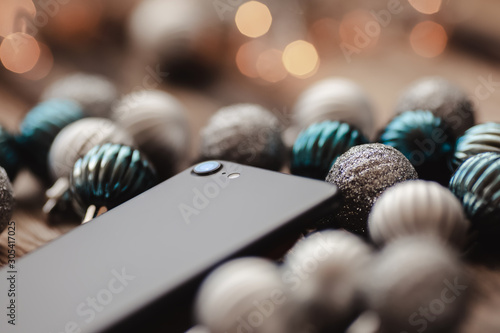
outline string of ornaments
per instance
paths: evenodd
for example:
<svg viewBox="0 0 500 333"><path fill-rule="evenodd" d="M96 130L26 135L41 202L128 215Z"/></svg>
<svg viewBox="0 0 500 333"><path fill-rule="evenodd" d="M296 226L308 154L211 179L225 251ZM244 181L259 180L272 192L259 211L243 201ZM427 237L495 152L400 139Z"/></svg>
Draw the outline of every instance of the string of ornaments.
<svg viewBox="0 0 500 333"><path fill-rule="evenodd" d="M324 180L337 186L343 199L340 208L328 217L304 226L304 230L316 229L297 243L278 263L264 259L242 258L224 264L211 273L200 288L196 304L196 313L200 325L193 330L214 333L244 330L258 332L308 332L355 331L358 323L371 317L369 332L398 332L411 330L423 315L420 311L422 307L437 319L425 322L427 332L450 331L460 324L459 318L468 304L467 290L471 282L459 257L474 241L473 234L485 235L498 234L500 220L500 129L497 123L475 124L473 105L459 88L444 79L435 77L419 80L402 94L393 117L381 132L374 132L370 100L360 87L347 80L332 77L314 85L300 96L292 112L293 123L287 130L273 113L256 104L238 104L225 107L214 114L200 134L199 159L222 159L279 171L287 162L292 174ZM0 233L4 229L12 214L13 196L11 184L21 167L27 167L49 187L45 209L48 213L59 206L72 207L85 222L137 195L176 173L187 160L186 152L190 134L184 108L173 96L161 91L146 91L117 98L116 89L104 78L78 73L48 87L41 103L28 112L17 135L0 128L0 175ZM455 288L455 302L435 301L444 287ZM271 307L274 315L266 317L261 312Z"/></svg>

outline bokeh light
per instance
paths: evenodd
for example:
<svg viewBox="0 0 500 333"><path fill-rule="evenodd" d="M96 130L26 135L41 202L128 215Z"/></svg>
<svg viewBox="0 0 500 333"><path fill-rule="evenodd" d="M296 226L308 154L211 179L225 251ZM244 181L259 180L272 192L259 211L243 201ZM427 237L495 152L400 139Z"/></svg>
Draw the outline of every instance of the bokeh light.
<svg viewBox="0 0 500 333"><path fill-rule="evenodd" d="M39 59L40 55L40 49L37 41L30 35L18 32L9 35L4 39L0 46L0 60L5 67L9 70L16 73L24 73L30 71L35 66Z"/></svg>
<svg viewBox="0 0 500 333"><path fill-rule="evenodd" d="M99 31L103 13L103 8L102 1L94 0L88 0L84 1L70 1L59 8L59 13L50 19L44 28L47 34L54 40L65 45L80 46L80 43L85 43L103 33Z"/></svg>
<svg viewBox="0 0 500 333"><path fill-rule="evenodd" d="M442 53L446 47L448 39L446 31L440 24L430 21L425 21L417 24L413 29L410 35L410 42L413 49L417 54L423 57L430 58L436 57Z"/></svg>
<svg viewBox="0 0 500 333"><path fill-rule="evenodd" d="M424 14L432 14L437 13L440 9L442 2L442 0L409 0L410 5L416 10Z"/></svg>
<svg viewBox="0 0 500 333"><path fill-rule="evenodd" d="M24 32L27 21L32 21L36 14L36 9L34 5L32 0L0 0L0 36L5 37L12 33L17 32Z"/></svg>
<svg viewBox="0 0 500 333"><path fill-rule="evenodd" d="M309 77L315 73L319 65L319 57L315 47L311 44L303 40L297 40L287 45L283 53L283 58L282 56L283 63L286 69L291 75L302 78Z"/></svg>
<svg viewBox="0 0 500 333"><path fill-rule="evenodd" d="M253 78L258 78L259 74L256 67L257 60L259 56L265 49L265 44L257 40L253 40L242 45L239 49L236 55L236 63L239 70L242 74L248 77Z"/></svg>
<svg viewBox="0 0 500 333"><path fill-rule="evenodd" d="M265 4L255 1L250 1L241 5L238 9L236 13L235 20L237 26L240 32L246 36L254 38L259 37L267 33L271 27L272 21L272 16L268 8Z"/></svg>
<svg viewBox="0 0 500 333"><path fill-rule="evenodd" d="M39 60L33 68L29 71L21 75L25 78L35 81L40 80L46 77L50 73L52 69L54 64L54 60L53 55L49 47L45 44L38 42L41 51Z"/></svg>
<svg viewBox="0 0 500 333"><path fill-rule="evenodd" d="M343 43L345 43L348 47L359 51L373 48L378 42L381 32L381 26L372 14L365 10L354 10L344 15L339 26L339 35Z"/></svg>
<svg viewBox="0 0 500 333"><path fill-rule="evenodd" d="M268 49L260 54L257 60L257 64L256 65L259 76L264 80L273 83L283 80L288 74L282 62L283 52L279 50L275 49Z"/></svg>

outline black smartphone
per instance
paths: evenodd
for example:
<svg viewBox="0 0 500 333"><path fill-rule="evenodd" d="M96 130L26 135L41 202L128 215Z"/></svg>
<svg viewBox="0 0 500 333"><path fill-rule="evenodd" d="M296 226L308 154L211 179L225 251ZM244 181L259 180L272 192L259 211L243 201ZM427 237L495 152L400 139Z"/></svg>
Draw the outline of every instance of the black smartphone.
<svg viewBox="0 0 500 333"><path fill-rule="evenodd" d="M182 332L191 325L191 304L201 279L212 269L225 260L244 255L278 256L284 252L310 224L336 208L338 191L336 187L328 183L223 161L207 161L185 171L87 223L18 260L13 269L7 266L0 270L0 303L4 313L0 322L0 332L41 333L116 332L155 332L159 327L165 332ZM9 296L8 289L16 291Z"/></svg>

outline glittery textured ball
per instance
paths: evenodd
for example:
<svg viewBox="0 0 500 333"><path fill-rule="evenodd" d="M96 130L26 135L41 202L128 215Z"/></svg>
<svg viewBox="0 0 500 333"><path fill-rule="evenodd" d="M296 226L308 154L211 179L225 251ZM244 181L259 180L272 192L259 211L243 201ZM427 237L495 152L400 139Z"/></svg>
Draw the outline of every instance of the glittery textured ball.
<svg viewBox="0 0 500 333"><path fill-rule="evenodd" d="M500 230L500 153L483 153L474 156L466 160L457 170L450 181L449 188L461 202L467 215L475 227L479 229L487 230L491 229Z"/></svg>
<svg viewBox="0 0 500 333"><path fill-rule="evenodd" d="M426 326L425 332L455 332L456 327L464 316L464 312L468 297L467 293L470 285L463 267L458 258L457 254L432 238L419 236L421 237L405 237L388 244L367 268L364 285L367 302L370 308L377 313L380 319L381 332L394 333L413 332L425 322Z"/></svg>
<svg viewBox="0 0 500 333"><path fill-rule="evenodd" d="M464 245L470 224L466 217L460 202L448 189L434 182L418 180L416 181L409 181L395 185L384 192L374 205L370 214L368 226L370 236L375 243L382 245L404 236L424 234L438 237L443 241L459 248Z"/></svg>
<svg viewBox="0 0 500 333"><path fill-rule="evenodd" d="M327 175L326 181L339 186L343 199L343 203L339 210L331 216L328 222L355 233L366 234L368 216L373 204L386 189L398 183L408 180L417 179L418 175L415 169L404 155L394 148L381 144L375 143L356 146L352 148L338 158Z"/></svg>
<svg viewBox="0 0 500 333"><path fill-rule="evenodd" d="M461 89L442 77L427 77L419 80L410 85L407 89L401 96L396 107L396 112L400 113L412 110L428 110L434 113L438 117L442 118L448 125L456 137L461 135L476 122L472 103L466 94Z"/></svg>
<svg viewBox="0 0 500 333"><path fill-rule="evenodd" d="M56 137L50 149L49 156L49 166L53 180L60 178L69 178L77 160L83 157L91 149L97 145L108 143L120 144L130 146L134 146L134 141L130 135L123 129L115 124L110 120L103 118L84 118L73 123L65 127Z"/></svg>
<svg viewBox="0 0 500 333"><path fill-rule="evenodd" d="M0 166L0 234L5 230L12 217L12 211L14 202L13 195L13 191L12 186L9 180L9 178L5 170Z"/></svg>
<svg viewBox="0 0 500 333"><path fill-rule="evenodd" d="M201 159L220 159L273 170L279 170L283 165L285 158L285 149L281 137L281 126L279 120L269 111L258 105L250 104L238 104L222 108L210 118L209 123L201 132Z"/></svg>
<svg viewBox="0 0 500 333"><path fill-rule="evenodd" d="M13 180L17 174L20 168L20 160L18 151L17 144L13 136L9 133L0 125L0 166L5 169L10 179Z"/></svg>
<svg viewBox="0 0 500 333"><path fill-rule="evenodd" d="M422 179L431 180L436 181L444 185L448 184L451 174L448 166L448 162L452 155L455 142L453 135L449 132L445 123L439 118L435 116L429 111L417 110L419 111L407 111L395 117L386 127L380 137L380 142L398 149L413 165Z"/></svg>
<svg viewBox="0 0 500 333"><path fill-rule="evenodd" d="M358 315L361 308L358 297L360 276L362 269L370 260L372 256L370 247L358 237L345 231L335 230L327 230L314 233L301 240L290 250L285 259L282 269L283 280L288 281L292 301L298 305L297 310L305 313L310 323L325 330L328 328L332 331L339 331L350 323ZM305 271L308 278L302 279Z"/></svg>
<svg viewBox="0 0 500 333"><path fill-rule="evenodd" d="M233 260L222 265L211 273L202 284L197 296L195 308L198 322L209 329L211 333L238 332L246 330L245 325L252 325L252 332L259 333L285 333L290 332L286 326L293 321L287 319L287 297L285 293L285 287L278 269L274 263L264 259L256 258L242 258ZM256 314L256 305L268 308L273 307L273 314L265 319L258 325L254 325L254 321L261 321L255 317L262 314Z"/></svg>
<svg viewBox="0 0 500 333"><path fill-rule="evenodd" d="M83 108L85 113L90 116L97 117L104 117L108 116L113 102L117 99L118 93L114 84L104 77L99 75L80 73L75 73L62 78L50 85L43 93L42 99L47 99L56 98L73 100L79 103Z"/></svg>
<svg viewBox="0 0 500 333"><path fill-rule="evenodd" d="M113 208L154 186L157 182L156 172L152 166L143 156L139 151L127 146L110 143L94 147L82 158L76 162L72 173L71 182L71 191L73 195L78 212L83 214L86 209L90 206Z"/></svg>
<svg viewBox="0 0 500 333"><path fill-rule="evenodd" d="M355 83L347 79L339 78L328 78L312 85L300 95L292 111L293 119L292 127L286 132L287 145L292 145L299 132L314 123L326 120L339 121L352 125L361 130L362 133L368 137L372 137L374 130L374 123L372 107L366 93Z"/></svg>
<svg viewBox="0 0 500 333"><path fill-rule="evenodd" d="M451 164L453 169L458 168L464 161L473 156L481 153L492 152L500 153L500 123L489 123L479 124L467 130L464 135L457 140L455 149L455 153Z"/></svg>
<svg viewBox="0 0 500 333"><path fill-rule="evenodd" d="M48 163L48 154L53 141L59 132L66 126L82 118L84 115L83 111L79 104L69 100L52 99L42 102L35 107L27 114L20 127L20 134L16 139L22 151L22 158L33 172L40 177L44 179L49 178Z"/></svg>
<svg viewBox="0 0 500 333"><path fill-rule="evenodd" d="M358 130L346 123L334 121L326 121L313 124L300 133L294 145L292 150L291 173L294 174L319 179L324 179L333 164L339 156L354 146L368 143L368 141Z"/></svg>
<svg viewBox="0 0 500 333"><path fill-rule="evenodd" d="M112 119L129 133L131 134L140 149L154 165L161 179L165 179L175 174L185 166L188 157L190 132L184 106L173 96L165 92L153 90L134 92L122 98L113 108Z"/></svg>

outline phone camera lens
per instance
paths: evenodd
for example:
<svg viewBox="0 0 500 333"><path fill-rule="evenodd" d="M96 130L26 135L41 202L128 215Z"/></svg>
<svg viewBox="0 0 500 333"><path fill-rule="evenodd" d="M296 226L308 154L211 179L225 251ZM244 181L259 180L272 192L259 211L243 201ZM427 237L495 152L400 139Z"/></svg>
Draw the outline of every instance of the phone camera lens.
<svg viewBox="0 0 500 333"><path fill-rule="evenodd" d="M222 168L222 164L216 161L207 161L199 164L194 167L193 172L198 175L202 176L209 175L215 173Z"/></svg>

